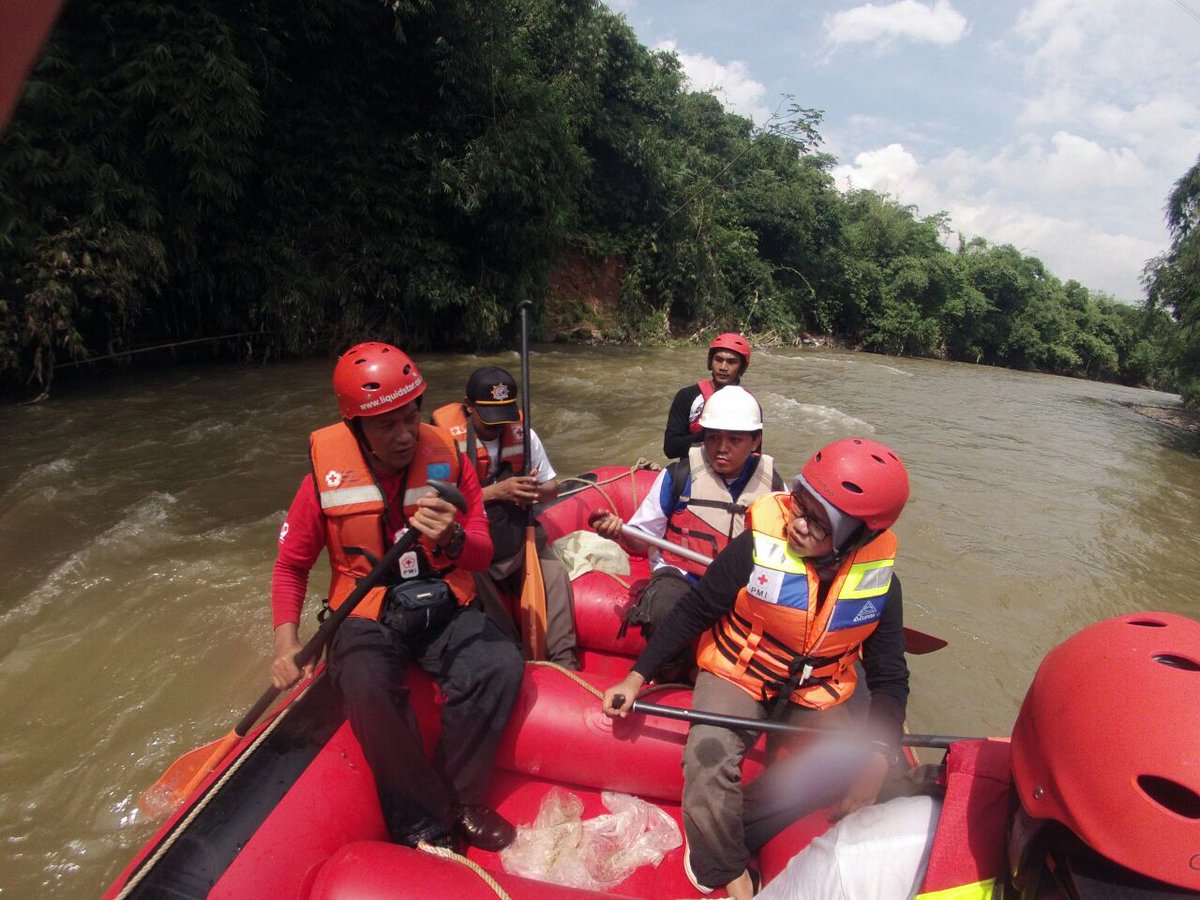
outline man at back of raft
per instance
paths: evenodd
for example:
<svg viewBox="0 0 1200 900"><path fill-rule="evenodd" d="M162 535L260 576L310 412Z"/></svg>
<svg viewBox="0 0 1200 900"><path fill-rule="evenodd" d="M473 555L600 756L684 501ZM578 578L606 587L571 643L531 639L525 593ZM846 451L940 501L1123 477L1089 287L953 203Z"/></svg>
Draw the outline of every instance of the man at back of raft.
<svg viewBox="0 0 1200 900"><path fill-rule="evenodd" d="M773 493L758 499L748 512L746 532L732 541L656 630L627 677L604 692L602 709L610 716L626 716L638 691L663 663L700 636L697 663L701 669L693 696L694 709L753 719L773 718L811 727L849 726L852 719L846 704L856 687L855 663L861 654L871 695L866 741L855 765L844 773L843 813L874 801L900 746L908 694L900 584L893 572L897 542L890 528L900 514L909 494L907 471L895 453L877 442L854 438L835 442L816 452L793 482L791 493ZM761 831L760 818L779 814L771 777L773 765L742 792L740 761L758 733L693 723L684 750L683 818L686 841L685 866L694 884L703 891L724 889L736 900L751 897L755 887L749 868L748 834Z"/></svg>
<svg viewBox="0 0 1200 900"><path fill-rule="evenodd" d="M494 547L493 561L486 571L476 574L475 583L486 611L519 643L517 628L500 594L499 583L511 583L523 573L527 507L534 503L544 503L558 496L556 473L535 430L529 430L531 460L524 460L523 420L518 405L518 389L512 376L501 367L489 366L474 371L468 379L464 400L439 407L432 415L433 424L449 430L467 459L474 459ZM546 612L546 659L567 668L578 669L573 594L567 570L539 531L538 554L545 592Z"/></svg>
<svg viewBox="0 0 1200 900"><path fill-rule="evenodd" d="M717 336L711 343L708 352L708 367L711 377L682 388L676 393L670 408L664 433L663 452L668 459L685 458L691 447L703 440L699 418L705 402L717 391L728 385L737 385L750 362L750 342L738 333L725 333Z"/></svg>
<svg viewBox="0 0 1200 900"><path fill-rule="evenodd" d="M328 553L332 577L327 604L335 610L392 545L411 527L421 534L415 547L399 557L397 568L383 585L372 589L332 635L328 649L330 675L374 777L385 824L393 841L415 847L420 841L455 848L457 837L485 850L500 850L514 839L514 827L484 803L502 732L517 697L524 669L519 650L474 603L473 571L483 570L491 559L492 547L475 472L445 431L421 423L420 400L427 386L415 364L403 351L389 344L370 342L351 347L338 361L332 379L343 421L315 431L310 438L311 472L302 480L281 530L272 583L275 654L272 683L282 690L300 679L294 658L300 648L298 629L310 570L324 550ZM434 763L428 759L409 706L405 669L415 663L436 681L444 693L441 739ZM427 480L439 479L458 486L469 508L465 516L433 492Z"/></svg>
<svg viewBox="0 0 1200 900"><path fill-rule="evenodd" d="M699 418L702 442L662 471L628 524L653 536L663 538L712 559L744 530L745 511L759 497L784 488L771 457L760 454L763 425L759 403L740 386L730 386L710 396ZM704 566L669 551L659 551L621 532L624 522L614 512L603 510L593 514L590 523L598 534L620 543L628 552L641 556L649 555L653 572L636 605L626 611L625 625L638 624L647 638L704 571ZM692 667L690 657L682 663L684 672ZM679 670L678 660L670 669Z"/></svg>

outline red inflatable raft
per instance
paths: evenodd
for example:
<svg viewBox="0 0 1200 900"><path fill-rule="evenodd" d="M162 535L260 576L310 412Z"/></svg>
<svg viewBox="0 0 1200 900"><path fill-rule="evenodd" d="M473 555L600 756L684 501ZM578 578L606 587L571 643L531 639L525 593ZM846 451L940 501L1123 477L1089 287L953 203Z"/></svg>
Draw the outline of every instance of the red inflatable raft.
<svg viewBox="0 0 1200 900"><path fill-rule="evenodd" d="M370 772L322 667L313 679L292 692L269 719L251 733L159 829L106 893L105 897L323 898L479 897L558 898L606 895L633 898L677 898L699 895L683 872L682 847L669 852L657 866L644 865L605 893L579 890L506 873L497 854L471 849L466 860L445 858L388 843ZM602 792L631 794L654 804L680 823L681 759L687 724L669 719L634 716L613 723L601 713L598 694L627 670L642 643L637 628L617 638L622 614L648 576L646 561L633 559L629 576L587 572L573 581L583 673L571 673L543 664L527 664L522 691L504 736L489 801L514 823L531 824L551 788L563 788L582 800L584 819L605 813ZM563 497L539 516L551 540L585 528L589 512L605 506L628 518L656 476L649 470L606 467L563 482ZM817 814L790 827L760 850L758 861L764 880L772 879L809 839L829 827L828 817ZM412 699L429 750L439 737L438 693L432 682L414 670ZM691 691L668 688L653 696L656 703L689 708ZM761 745L747 757L744 776L751 779L763 768Z"/></svg>

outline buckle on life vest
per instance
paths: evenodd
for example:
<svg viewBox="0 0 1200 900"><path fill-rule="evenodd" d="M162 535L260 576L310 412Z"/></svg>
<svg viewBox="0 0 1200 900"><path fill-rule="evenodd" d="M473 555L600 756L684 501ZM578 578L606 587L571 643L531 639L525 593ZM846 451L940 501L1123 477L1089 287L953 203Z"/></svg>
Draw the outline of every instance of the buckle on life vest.
<svg viewBox="0 0 1200 900"><path fill-rule="evenodd" d="M808 681L814 669L813 663L806 656L797 656L789 663L787 680L781 683L775 682L779 687L779 692L771 705L770 716L774 719L782 719L794 693ZM764 684L764 695L768 686Z"/></svg>

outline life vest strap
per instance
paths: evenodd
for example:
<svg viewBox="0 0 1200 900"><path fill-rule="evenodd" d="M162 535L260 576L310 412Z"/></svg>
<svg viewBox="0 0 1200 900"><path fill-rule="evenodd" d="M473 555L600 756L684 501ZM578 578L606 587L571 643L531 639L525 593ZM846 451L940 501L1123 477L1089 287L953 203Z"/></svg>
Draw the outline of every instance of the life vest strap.
<svg viewBox="0 0 1200 900"><path fill-rule="evenodd" d="M748 510L747 506L737 502L697 498L681 495L681 499L690 506L712 508L727 512L734 515L742 515Z"/></svg>

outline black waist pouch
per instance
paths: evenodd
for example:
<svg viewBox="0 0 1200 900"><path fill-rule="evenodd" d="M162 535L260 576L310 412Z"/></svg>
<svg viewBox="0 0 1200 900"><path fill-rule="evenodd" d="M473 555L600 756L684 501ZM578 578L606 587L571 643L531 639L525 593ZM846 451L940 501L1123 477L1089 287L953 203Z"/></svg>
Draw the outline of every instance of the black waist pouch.
<svg viewBox="0 0 1200 900"><path fill-rule="evenodd" d="M405 637L417 637L440 630L450 619L457 604L456 598L447 584L443 580L418 578L410 580L389 588L384 601L380 622Z"/></svg>
<svg viewBox="0 0 1200 900"><path fill-rule="evenodd" d="M493 561L506 560L520 552L524 547L527 512L517 504L505 501L495 501L484 504L494 549Z"/></svg>

